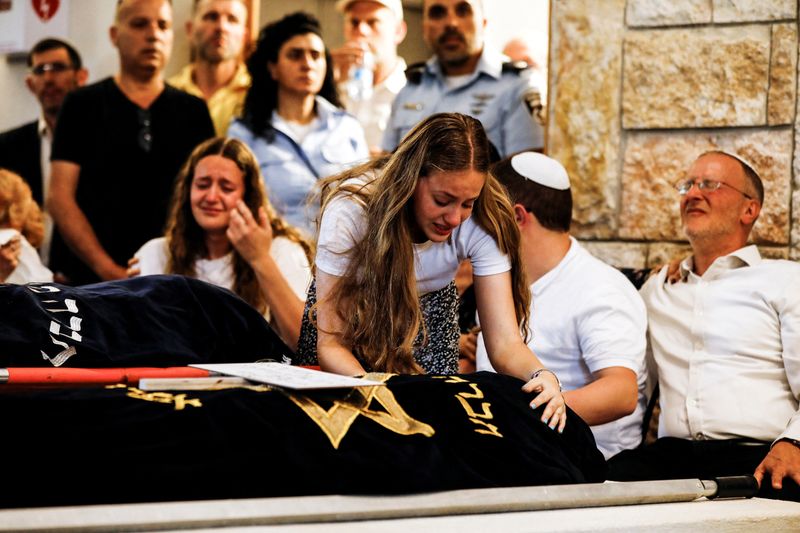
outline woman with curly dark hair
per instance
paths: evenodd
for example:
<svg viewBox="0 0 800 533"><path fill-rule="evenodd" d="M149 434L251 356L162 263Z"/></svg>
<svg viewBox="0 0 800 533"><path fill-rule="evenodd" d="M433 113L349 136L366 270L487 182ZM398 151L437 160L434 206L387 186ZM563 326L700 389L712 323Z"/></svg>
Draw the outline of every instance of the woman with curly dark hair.
<svg viewBox="0 0 800 533"><path fill-rule="evenodd" d="M228 135L243 140L256 154L271 198L277 210L291 224L314 235L316 214L311 202L318 180L346 169L369 156L363 130L358 121L341 109L334 82L332 66L316 17L298 11L265 26L260 33L256 48L246 63L253 81L244 102L243 116L231 125Z"/></svg>

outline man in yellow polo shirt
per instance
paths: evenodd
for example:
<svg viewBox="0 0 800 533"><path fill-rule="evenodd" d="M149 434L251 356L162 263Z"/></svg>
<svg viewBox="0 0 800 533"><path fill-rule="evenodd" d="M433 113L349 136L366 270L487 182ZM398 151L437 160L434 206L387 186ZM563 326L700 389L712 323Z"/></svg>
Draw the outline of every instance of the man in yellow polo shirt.
<svg viewBox="0 0 800 533"><path fill-rule="evenodd" d="M207 102L217 135L224 136L232 119L240 114L245 96L250 84L250 78L243 60L243 50L248 34L247 26L248 10L243 0L194 0L192 18L185 24L195 59L167 81L171 85L203 99Z"/></svg>

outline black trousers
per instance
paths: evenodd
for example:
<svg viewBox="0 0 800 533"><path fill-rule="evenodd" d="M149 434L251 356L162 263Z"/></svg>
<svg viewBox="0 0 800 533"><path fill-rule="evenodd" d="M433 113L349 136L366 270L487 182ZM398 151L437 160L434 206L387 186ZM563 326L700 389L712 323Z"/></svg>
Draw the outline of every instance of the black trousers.
<svg viewBox="0 0 800 533"><path fill-rule="evenodd" d="M769 452L771 443L739 440L705 441L695 441L669 437L659 438L655 443L632 450L626 450L609 459L608 479L618 481L634 481L668 479L712 479L716 477L751 474ZM786 477L783 481L783 489L778 491L772 488L770 479L765 476L757 497L796 501L800 502L800 487L792 480Z"/></svg>

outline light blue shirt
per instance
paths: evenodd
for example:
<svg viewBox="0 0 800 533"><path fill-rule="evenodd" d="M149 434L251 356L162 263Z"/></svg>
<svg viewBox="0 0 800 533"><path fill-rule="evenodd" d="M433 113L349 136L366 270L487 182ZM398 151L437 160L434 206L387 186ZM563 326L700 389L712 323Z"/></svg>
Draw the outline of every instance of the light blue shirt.
<svg viewBox="0 0 800 533"><path fill-rule="evenodd" d="M532 81L530 69L502 68L508 57L484 49L475 71L460 84L449 89L436 56L430 59L421 68L421 76L416 84L413 73L408 82L395 99L390 120L383 139L382 148L388 151L394 150L408 131L424 118L439 112L457 112L475 117L481 121L489 138L503 157L523 150L543 148L543 129L538 117L541 110L540 92Z"/></svg>
<svg viewBox="0 0 800 533"><path fill-rule="evenodd" d="M321 97L316 97L317 124L299 143L295 141L294 134L278 121L268 131L255 134L239 119L233 122L228 131L228 136L239 139L249 146L258 160L269 198L276 209L288 222L312 237L316 234L316 223L319 207L316 197L316 185L319 179L338 173L369 157L369 153L362 126L353 117Z"/></svg>

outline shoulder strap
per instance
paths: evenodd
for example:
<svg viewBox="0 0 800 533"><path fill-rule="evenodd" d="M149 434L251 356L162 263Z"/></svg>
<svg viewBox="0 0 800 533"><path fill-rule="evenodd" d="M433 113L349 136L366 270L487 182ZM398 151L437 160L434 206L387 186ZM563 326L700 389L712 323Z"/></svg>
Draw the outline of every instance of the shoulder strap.
<svg viewBox="0 0 800 533"><path fill-rule="evenodd" d="M425 62L420 62L409 65L405 71L405 73L408 82L417 85L421 82L425 67Z"/></svg>
<svg viewBox="0 0 800 533"><path fill-rule="evenodd" d="M528 63L524 61L510 61L502 63L502 72L510 72L514 74L518 75L529 68Z"/></svg>

